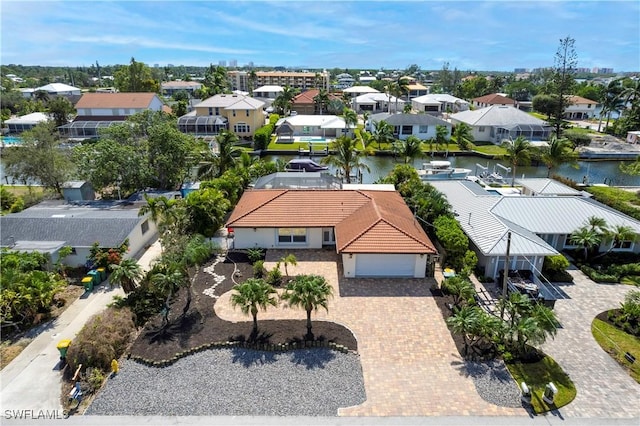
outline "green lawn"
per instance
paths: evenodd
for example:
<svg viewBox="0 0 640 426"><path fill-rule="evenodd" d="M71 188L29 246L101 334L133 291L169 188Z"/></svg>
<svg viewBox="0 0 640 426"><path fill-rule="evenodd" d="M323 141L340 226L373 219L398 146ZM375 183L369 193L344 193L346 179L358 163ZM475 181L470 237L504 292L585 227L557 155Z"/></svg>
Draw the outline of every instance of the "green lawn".
<svg viewBox="0 0 640 426"><path fill-rule="evenodd" d="M474 149L474 151L476 151L485 154L496 156L501 156L505 154L506 150L502 147L498 145L492 144L488 145L476 145Z"/></svg>
<svg viewBox="0 0 640 426"><path fill-rule="evenodd" d="M536 363L523 363L515 362L506 364L511 374L519 385L524 381L528 386L532 394L532 406L535 412L539 414L555 409L560 408L570 403L576 397L576 390L574 384L558 364L550 356L545 356L542 360ZM558 391L551 406L544 402L542 398L545 387L549 382L553 382Z"/></svg>
<svg viewBox="0 0 640 426"><path fill-rule="evenodd" d="M591 327L592 333L595 339L605 352L606 352L620 364L636 382L640 383L640 339L596 318L593 321ZM627 351L638 358L632 365L624 356Z"/></svg>
<svg viewBox="0 0 640 426"><path fill-rule="evenodd" d="M538 113L536 112L530 112L527 114L529 114L537 118L542 120L547 121L548 119L547 115Z"/></svg>
<svg viewBox="0 0 640 426"><path fill-rule="evenodd" d="M15 185L2 185L6 190L17 196L22 196L28 194L39 195L43 195L44 191L43 187L39 186Z"/></svg>
<svg viewBox="0 0 640 426"><path fill-rule="evenodd" d="M611 207L637 219L640 220L640 196L635 192L625 190L613 187L590 186L585 189L590 193L593 194L596 200Z"/></svg>

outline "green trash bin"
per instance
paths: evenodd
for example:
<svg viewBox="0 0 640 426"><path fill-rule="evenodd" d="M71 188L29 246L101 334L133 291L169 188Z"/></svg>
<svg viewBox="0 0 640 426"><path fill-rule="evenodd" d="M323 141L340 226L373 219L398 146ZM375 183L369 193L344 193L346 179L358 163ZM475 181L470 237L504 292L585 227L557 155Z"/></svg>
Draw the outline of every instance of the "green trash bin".
<svg viewBox="0 0 640 426"><path fill-rule="evenodd" d="M57 345L57 349L59 350L60 355L60 359L65 359L69 347L71 343L71 339L65 339L60 341L59 341Z"/></svg>
<svg viewBox="0 0 640 426"><path fill-rule="evenodd" d="M82 279L82 283L84 287L85 291L89 292L93 290L94 284L94 278L91 276L86 276Z"/></svg>
<svg viewBox="0 0 640 426"><path fill-rule="evenodd" d="M87 274L87 276L91 276L93 280L93 285L95 286L99 285L101 281L100 279L100 275L98 271L94 269L91 269Z"/></svg>
<svg viewBox="0 0 640 426"><path fill-rule="evenodd" d="M99 274L100 278L100 283L106 280L107 276L106 268L102 267L96 269Z"/></svg>

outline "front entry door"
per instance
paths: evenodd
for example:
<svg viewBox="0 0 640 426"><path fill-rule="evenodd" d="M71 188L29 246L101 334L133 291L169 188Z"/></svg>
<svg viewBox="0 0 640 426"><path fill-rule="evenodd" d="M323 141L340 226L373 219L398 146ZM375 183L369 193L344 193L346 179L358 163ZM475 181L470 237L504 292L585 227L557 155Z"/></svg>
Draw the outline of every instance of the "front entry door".
<svg viewBox="0 0 640 426"><path fill-rule="evenodd" d="M334 229L332 228L323 228L323 245L335 245L335 240Z"/></svg>

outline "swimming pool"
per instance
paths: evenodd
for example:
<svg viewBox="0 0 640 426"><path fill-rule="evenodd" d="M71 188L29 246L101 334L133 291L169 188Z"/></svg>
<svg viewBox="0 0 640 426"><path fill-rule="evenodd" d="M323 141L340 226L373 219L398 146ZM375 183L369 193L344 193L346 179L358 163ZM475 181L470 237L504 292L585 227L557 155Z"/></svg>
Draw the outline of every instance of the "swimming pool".
<svg viewBox="0 0 640 426"><path fill-rule="evenodd" d="M21 144L23 140L19 137L13 136L5 136L0 139L0 143L4 146L16 146Z"/></svg>
<svg viewBox="0 0 640 426"><path fill-rule="evenodd" d="M327 140L326 139L322 137L310 136L302 136L298 138L300 142L327 142Z"/></svg>

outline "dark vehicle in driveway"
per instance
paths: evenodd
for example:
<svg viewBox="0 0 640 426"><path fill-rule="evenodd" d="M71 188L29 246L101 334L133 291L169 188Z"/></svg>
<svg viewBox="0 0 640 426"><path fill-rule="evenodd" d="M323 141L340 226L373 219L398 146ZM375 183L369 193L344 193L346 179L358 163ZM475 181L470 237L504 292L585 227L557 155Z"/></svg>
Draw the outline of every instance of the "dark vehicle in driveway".
<svg viewBox="0 0 640 426"><path fill-rule="evenodd" d="M310 159L293 159L288 162L285 168L286 171L290 171L301 172L299 171L308 172L315 172L324 171L328 170L328 167L321 165Z"/></svg>

